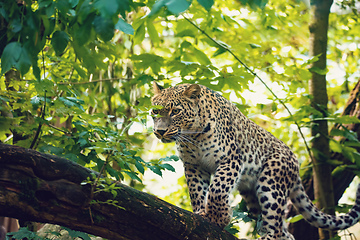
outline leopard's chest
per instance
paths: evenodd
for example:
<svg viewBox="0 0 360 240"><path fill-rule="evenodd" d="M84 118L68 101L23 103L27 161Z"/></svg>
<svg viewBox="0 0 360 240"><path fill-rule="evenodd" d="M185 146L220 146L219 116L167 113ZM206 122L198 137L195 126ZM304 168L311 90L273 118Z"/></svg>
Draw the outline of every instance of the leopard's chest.
<svg viewBox="0 0 360 240"><path fill-rule="evenodd" d="M223 147L218 144L213 138L208 140L193 142L194 143L186 142L177 143L177 149L180 157L182 161L188 163L200 166L203 169L212 174L215 173L217 167L220 161L225 155Z"/></svg>
<svg viewBox="0 0 360 240"><path fill-rule="evenodd" d="M246 134L242 131L242 137L240 137L239 132L235 126L231 127L233 131L228 134L224 131L217 131L215 130L210 134L201 138L193 139L189 138L185 141L176 142L180 158L184 162L197 165L213 175L220 163L225 163L234 161L238 162L240 169L238 173L242 181L244 188L248 188L253 185L260 173L264 156L261 150L264 148L260 148L254 139L257 139L250 133Z"/></svg>

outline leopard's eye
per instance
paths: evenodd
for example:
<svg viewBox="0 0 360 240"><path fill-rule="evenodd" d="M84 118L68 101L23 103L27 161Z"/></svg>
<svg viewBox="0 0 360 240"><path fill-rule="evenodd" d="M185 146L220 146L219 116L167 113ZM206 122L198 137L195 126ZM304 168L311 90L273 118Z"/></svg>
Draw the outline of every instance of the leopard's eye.
<svg viewBox="0 0 360 240"><path fill-rule="evenodd" d="M178 115L176 114L180 113L180 109L173 109L171 113L173 115Z"/></svg>
<svg viewBox="0 0 360 240"><path fill-rule="evenodd" d="M159 114L159 110L157 109L153 109L152 111L152 115L158 115Z"/></svg>

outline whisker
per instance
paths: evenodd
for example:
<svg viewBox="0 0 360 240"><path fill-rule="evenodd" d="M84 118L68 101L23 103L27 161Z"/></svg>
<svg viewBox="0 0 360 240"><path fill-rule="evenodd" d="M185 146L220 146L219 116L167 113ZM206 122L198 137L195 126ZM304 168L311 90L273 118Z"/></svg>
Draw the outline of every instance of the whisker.
<svg viewBox="0 0 360 240"><path fill-rule="evenodd" d="M184 134L200 134L205 132L203 131L196 131L182 130L181 133Z"/></svg>
<svg viewBox="0 0 360 240"><path fill-rule="evenodd" d="M186 142L191 144L197 148L199 148L199 147L193 140L186 136L180 135L179 136L179 137L185 145L189 148L190 148L190 146L185 144L185 140Z"/></svg>
<svg viewBox="0 0 360 240"><path fill-rule="evenodd" d="M182 144L184 144L188 150L186 151L190 152L194 154L196 154L196 149L194 149L194 147L189 146L189 144L182 140L180 140Z"/></svg>
<svg viewBox="0 0 360 240"><path fill-rule="evenodd" d="M177 138L176 142L177 140L177 143L181 143L179 144L186 146L184 147L190 148L187 143L184 142L181 138Z"/></svg>
<svg viewBox="0 0 360 240"><path fill-rule="evenodd" d="M192 151L193 151L191 147L189 146L187 142L186 142L179 136L176 141L180 143L181 144L185 145L185 147L186 147Z"/></svg>

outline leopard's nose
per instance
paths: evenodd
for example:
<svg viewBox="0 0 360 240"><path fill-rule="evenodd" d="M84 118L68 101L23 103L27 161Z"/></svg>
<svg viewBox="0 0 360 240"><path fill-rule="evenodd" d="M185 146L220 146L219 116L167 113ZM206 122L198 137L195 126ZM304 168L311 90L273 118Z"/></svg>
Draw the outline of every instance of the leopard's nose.
<svg viewBox="0 0 360 240"><path fill-rule="evenodd" d="M159 135L163 136L165 134L166 130L159 130L155 131L160 134Z"/></svg>

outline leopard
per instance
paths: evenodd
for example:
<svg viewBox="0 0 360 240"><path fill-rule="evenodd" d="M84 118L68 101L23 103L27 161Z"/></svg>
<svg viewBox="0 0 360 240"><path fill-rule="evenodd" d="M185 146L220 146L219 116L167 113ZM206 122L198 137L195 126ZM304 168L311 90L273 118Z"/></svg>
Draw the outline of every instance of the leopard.
<svg viewBox="0 0 360 240"><path fill-rule="evenodd" d="M293 235L289 232L285 221L287 205L290 200L305 220L315 227L333 230L340 230L348 228L358 222L360 218L360 184L357 189L355 204L346 214L337 216L330 215L323 212L316 207L305 192L299 173L299 164L295 155L286 144L245 116L238 107L219 93L205 86L194 83L185 83L166 88L162 87L154 81L151 114L154 123L153 130L156 137L163 143L175 142L178 154L183 164L193 212L202 216L222 228L228 225L232 217L232 209L230 203L230 196L233 190L238 190L247 207L250 215L259 216L259 223L258 233L261 240L294 240Z"/></svg>

